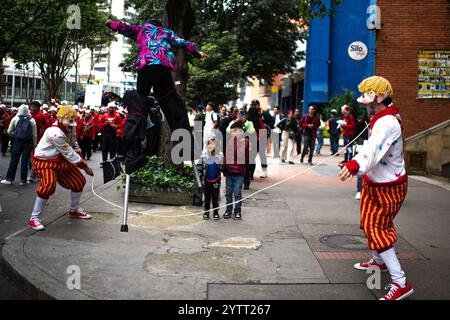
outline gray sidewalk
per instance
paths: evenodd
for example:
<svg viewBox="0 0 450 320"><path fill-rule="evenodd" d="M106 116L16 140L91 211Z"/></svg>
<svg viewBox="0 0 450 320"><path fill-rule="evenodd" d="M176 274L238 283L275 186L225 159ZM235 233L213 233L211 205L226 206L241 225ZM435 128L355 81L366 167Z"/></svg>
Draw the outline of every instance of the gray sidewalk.
<svg viewBox="0 0 450 320"><path fill-rule="evenodd" d="M88 192L83 197L83 207L93 213L93 221L71 220L64 213L64 199L58 200L61 213L46 215L47 231L37 233L27 230L9 239L3 248L2 259L4 269L21 281L22 288L32 297L66 299L339 299L374 299L384 294L383 290L370 291L366 285L367 274L353 270L352 265L369 254L359 226L358 204L354 199L356 180L342 184L337 178L337 158L274 188L258 194L245 201L241 220L203 221L199 215L188 215L200 209L195 207L171 207L131 204L131 209L142 212L130 215L130 233L120 233L121 210L110 206ZM450 299L450 249L449 190L411 179L407 199L395 223L401 237L396 247L409 280L417 291L410 299ZM310 167L306 165L282 165L270 158L269 179L257 179L245 196ZM114 182L96 189L101 196L122 206L123 196ZM81 290L67 289L67 267L77 265L81 272ZM389 280L383 275L383 287ZM316 162L325 158L317 157Z"/></svg>

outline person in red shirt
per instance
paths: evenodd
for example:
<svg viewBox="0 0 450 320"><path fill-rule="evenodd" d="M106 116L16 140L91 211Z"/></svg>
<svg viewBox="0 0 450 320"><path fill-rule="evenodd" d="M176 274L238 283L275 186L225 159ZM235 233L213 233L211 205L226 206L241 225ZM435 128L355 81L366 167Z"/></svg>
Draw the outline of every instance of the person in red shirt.
<svg viewBox="0 0 450 320"><path fill-rule="evenodd" d="M316 107L313 105L309 107L309 113L301 118L299 126L303 133L303 149L300 161L302 164L307 153L309 153L308 160L309 164L312 165L313 153L314 153L316 136L317 134L317 130L320 125L319 119L316 115Z"/></svg>
<svg viewBox="0 0 450 320"><path fill-rule="evenodd" d="M11 119L6 106L2 104L0 107L0 125L1 151L4 157L5 155L6 157L6 151L7 153L10 138L9 134L7 132Z"/></svg>
<svg viewBox="0 0 450 320"><path fill-rule="evenodd" d="M92 143L94 139L96 131L95 128L95 122L92 116L92 112L88 109L81 118L78 119L76 132L77 136L77 140L81 149L82 157L83 159L90 160L92 153Z"/></svg>
<svg viewBox="0 0 450 320"><path fill-rule="evenodd" d="M349 105L344 105L341 109L343 116L343 126L342 124L343 131L344 145L346 146L351 142L353 138L356 125L356 122L354 116L350 113L351 109ZM348 161L352 160L353 154L352 146L348 146L345 152L344 163L348 162Z"/></svg>
<svg viewBox="0 0 450 320"><path fill-rule="evenodd" d="M108 161L108 154L110 155L110 159L116 158L116 152L117 132L119 129L119 134L124 124L122 118L116 111L116 107L115 103L110 103L108 106L108 112L101 116L99 126L102 131L102 156L103 162Z"/></svg>
<svg viewBox="0 0 450 320"><path fill-rule="evenodd" d="M37 142L38 144L43 135L45 131L49 126L47 119L47 117L40 111L41 105L39 101L32 101L30 105L30 111L33 118L36 122L37 128Z"/></svg>

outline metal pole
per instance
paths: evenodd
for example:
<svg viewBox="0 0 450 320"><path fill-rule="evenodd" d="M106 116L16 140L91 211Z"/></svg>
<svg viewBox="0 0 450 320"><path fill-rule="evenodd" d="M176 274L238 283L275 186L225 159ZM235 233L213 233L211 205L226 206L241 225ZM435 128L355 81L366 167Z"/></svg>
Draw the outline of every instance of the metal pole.
<svg viewBox="0 0 450 320"><path fill-rule="evenodd" d="M121 227L121 232L128 232L128 227L127 223L128 215L128 203L130 184L130 175L128 174L126 174L126 184L125 189L124 204L123 223Z"/></svg>

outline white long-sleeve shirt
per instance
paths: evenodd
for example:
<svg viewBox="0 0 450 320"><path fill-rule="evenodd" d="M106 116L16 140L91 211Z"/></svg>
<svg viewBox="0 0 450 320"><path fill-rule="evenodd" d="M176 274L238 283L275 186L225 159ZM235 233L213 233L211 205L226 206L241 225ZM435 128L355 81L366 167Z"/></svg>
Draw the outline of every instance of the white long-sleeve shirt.
<svg viewBox="0 0 450 320"><path fill-rule="evenodd" d="M82 160L81 156L76 152L81 152L77 142L75 133L69 134L65 134L61 128L54 126L47 129L35 150L34 156L38 159L45 160L56 160L63 157L68 161L73 164L79 164Z"/></svg>
<svg viewBox="0 0 450 320"><path fill-rule="evenodd" d="M376 183L388 183L397 181L406 174L405 165L403 154L403 143L401 126L397 118L393 115L384 115L375 122L370 132L369 139L365 141L359 153L353 158L359 166L358 174L366 174L370 181Z"/></svg>

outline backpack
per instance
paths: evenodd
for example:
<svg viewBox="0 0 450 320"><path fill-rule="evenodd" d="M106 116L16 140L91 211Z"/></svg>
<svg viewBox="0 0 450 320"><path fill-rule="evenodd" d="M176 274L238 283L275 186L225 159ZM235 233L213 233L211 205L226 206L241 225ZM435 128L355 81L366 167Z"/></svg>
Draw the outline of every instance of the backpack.
<svg viewBox="0 0 450 320"><path fill-rule="evenodd" d="M31 141L32 139L32 127L30 119L28 116L19 116L19 119L16 125L14 132L14 138L23 141Z"/></svg>

